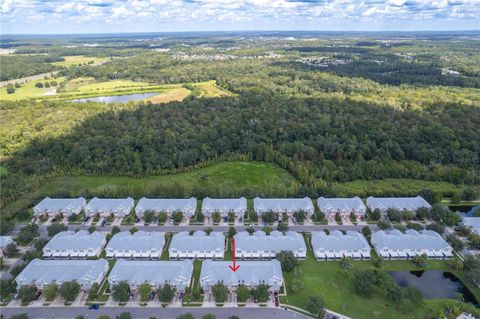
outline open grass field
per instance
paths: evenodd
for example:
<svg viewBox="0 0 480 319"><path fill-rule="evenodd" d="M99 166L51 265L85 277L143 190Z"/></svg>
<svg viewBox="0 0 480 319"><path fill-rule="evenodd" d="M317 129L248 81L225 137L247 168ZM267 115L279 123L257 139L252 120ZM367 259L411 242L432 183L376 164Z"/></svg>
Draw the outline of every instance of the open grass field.
<svg viewBox="0 0 480 319"><path fill-rule="evenodd" d="M145 100L156 104L173 102L176 101L181 101L191 94L191 91L185 88L175 88L147 99Z"/></svg>
<svg viewBox="0 0 480 319"><path fill-rule="evenodd" d="M305 287L295 294L287 289L287 296L281 298L281 302L305 309L308 297L314 294L322 296L328 309L342 313L356 319L406 319L423 318L430 309L438 309L446 304L457 303L453 300L440 299L426 300L423 307L412 309L398 309L395 303L388 300L377 294L373 294L371 298L367 298L360 296L354 292L353 279L355 269L375 269L371 261L353 261L353 269L345 270L340 267L340 262L319 262L315 260L312 251L307 250L307 260L299 262L298 270L290 273L283 273L288 288L293 279L299 279L303 281ZM381 270L416 270L410 261L384 261ZM426 269L437 270L449 270L445 261L429 261Z"/></svg>
<svg viewBox="0 0 480 319"><path fill-rule="evenodd" d="M191 84L194 88L198 88L199 92L197 93L197 97L206 98L210 98L226 96L231 96L235 95L233 93L223 89L216 85L216 82L214 80L210 81L197 83L193 83Z"/></svg>
<svg viewBox="0 0 480 319"><path fill-rule="evenodd" d="M207 190L210 184L225 189L240 189L249 188L260 192L274 185L281 186L286 188L290 187L292 183L297 183L294 177L284 170L274 164L259 162L223 162L207 167L193 170L188 172L172 175L151 176L143 178L100 176L63 176L55 178L40 188L44 192L54 192L60 189L69 189L73 190L88 189L92 192L108 187L125 186L133 186L154 187L161 184L180 184L188 189L189 185L203 185Z"/></svg>
<svg viewBox="0 0 480 319"><path fill-rule="evenodd" d="M339 196L357 196L362 197L375 196L381 194L389 194L392 196L415 196L420 190L428 188L437 191L441 191L446 197L450 194L459 192L466 188L474 188L477 192L480 191L480 185L471 186L457 185L446 182L437 182L409 179L403 179L366 180L358 180L349 182L332 184L334 189L335 189Z"/></svg>
<svg viewBox="0 0 480 319"><path fill-rule="evenodd" d="M0 88L0 100L16 100L41 97L48 97L55 93L56 87L44 88L39 88L35 87L35 83L40 82L44 83L45 82L49 82L53 80L57 81L59 83L65 79L63 78L58 78L56 79L42 80L36 81L32 81L22 84L20 88L16 88L14 94L8 94L5 87Z"/></svg>
<svg viewBox="0 0 480 319"><path fill-rule="evenodd" d="M54 62L51 64L62 67L67 67L75 65L92 64L98 64L103 62L107 60L107 58L91 57L81 55L79 56L64 56L65 61L58 62Z"/></svg>

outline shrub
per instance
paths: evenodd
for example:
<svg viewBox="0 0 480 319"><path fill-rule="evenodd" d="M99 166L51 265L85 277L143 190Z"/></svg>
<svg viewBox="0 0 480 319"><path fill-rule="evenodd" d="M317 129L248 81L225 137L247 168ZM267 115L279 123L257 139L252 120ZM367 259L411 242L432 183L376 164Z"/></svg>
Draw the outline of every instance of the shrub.
<svg viewBox="0 0 480 319"><path fill-rule="evenodd" d="M281 251L276 254L276 259L281 263L281 267L283 271L290 272L297 266L298 262L294 255L295 254L291 251Z"/></svg>

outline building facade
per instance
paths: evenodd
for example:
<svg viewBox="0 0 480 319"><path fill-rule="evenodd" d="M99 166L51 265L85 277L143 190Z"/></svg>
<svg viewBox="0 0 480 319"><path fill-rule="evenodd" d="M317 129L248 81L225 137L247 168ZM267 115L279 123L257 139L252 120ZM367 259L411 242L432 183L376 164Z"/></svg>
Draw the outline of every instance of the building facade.
<svg viewBox="0 0 480 319"><path fill-rule="evenodd" d="M453 257L453 248L437 233L430 230L425 230L420 232L410 229L403 233L396 229L388 232L384 231L378 231L371 235L371 242L378 255L384 259L410 259L416 256L425 255L430 259L447 259Z"/></svg>
<svg viewBox="0 0 480 319"><path fill-rule="evenodd" d="M247 210L247 199L243 197L236 199L213 199L208 197L203 199L202 206L202 214L206 217L210 217L214 213L220 213L222 217L227 217L229 213L233 213L237 218L243 218Z"/></svg>
<svg viewBox="0 0 480 319"><path fill-rule="evenodd" d="M175 234L172 238L169 248L169 256L171 260L197 259L202 260L212 259L213 260L221 260L224 258L225 248L225 235L221 232L212 232L208 235L203 231L196 231L191 235L187 232L182 232Z"/></svg>
<svg viewBox="0 0 480 319"><path fill-rule="evenodd" d="M31 284L35 285L37 289L42 290L51 283L55 283L59 286L65 282L75 281L80 285L82 289L86 291L91 288L94 283L100 284L109 269L108 263L105 259L89 260L48 260L34 259L29 263L15 279L18 287Z"/></svg>
<svg viewBox="0 0 480 319"><path fill-rule="evenodd" d="M182 292L190 286L193 270L193 263L191 260L175 261L151 261L129 260L122 259L117 261L108 277L109 285L113 286L123 281L127 282L132 290L136 291L141 284L148 283L153 289L157 289L166 284L171 286Z"/></svg>
<svg viewBox="0 0 480 319"><path fill-rule="evenodd" d="M95 197L89 201L85 208L85 213L86 217L92 217L98 214L102 217L106 218L111 216L118 217L124 217L128 215L132 210L134 206L134 200L130 197L122 199L113 199L99 198Z"/></svg>
<svg viewBox="0 0 480 319"><path fill-rule="evenodd" d="M257 215L260 216L265 213L270 211L277 214L281 214L285 213L291 216L296 212L301 211L305 212L309 216L314 215L314 209L312 201L309 197L299 198L263 198L257 197L253 199L254 206L254 210Z"/></svg>
<svg viewBox="0 0 480 319"><path fill-rule="evenodd" d="M160 213L166 213L170 218L173 212L180 212L186 217L191 217L195 215L197 204L197 200L192 197L188 199L150 199L145 197L140 199L135 208L135 213L138 218L143 218L146 211L151 211L157 215Z"/></svg>
<svg viewBox="0 0 480 319"><path fill-rule="evenodd" d="M257 231L251 235L245 231L235 235L236 255L237 259L252 260L268 260L276 257L276 254L281 251L291 251L297 259L304 260L306 257L306 245L303 236L297 232L289 231L285 234L278 231L273 231L268 235L262 231Z"/></svg>
<svg viewBox="0 0 480 319"><path fill-rule="evenodd" d="M363 218L366 213L366 207L362 200L358 197L348 198L330 198L320 197L317 201L318 206L321 212L323 212L327 218L334 218L337 213L341 216L348 217L353 213L358 217Z"/></svg>
<svg viewBox="0 0 480 319"><path fill-rule="evenodd" d="M160 259L165 243L165 234L162 232L152 232L138 231L133 234L128 231L123 231L114 235L108 244L105 249L107 258L113 258L117 259L121 258L128 259L141 259L145 260L154 259Z"/></svg>
<svg viewBox="0 0 480 319"><path fill-rule="evenodd" d="M74 198L54 198L46 197L39 203L33 208L34 216L36 217L44 215L51 217L55 217L59 216L68 217L72 215L78 215L81 211L85 209L86 205L86 201L84 197Z"/></svg>
<svg viewBox="0 0 480 319"><path fill-rule="evenodd" d="M315 258L320 261L328 261L339 260L346 257L349 257L355 260L366 260L370 259L371 248L366 239L359 232L353 231L348 231L344 234L338 230L332 230L329 235L325 231L314 232L312 233L311 242Z"/></svg>
<svg viewBox="0 0 480 319"><path fill-rule="evenodd" d="M106 234L98 231L91 233L87 231L81 230L76 232L72 231L64 231L57 234L43 247L43 257L49 259L85 259L91 257L99 257L106 242Z"/></svg>

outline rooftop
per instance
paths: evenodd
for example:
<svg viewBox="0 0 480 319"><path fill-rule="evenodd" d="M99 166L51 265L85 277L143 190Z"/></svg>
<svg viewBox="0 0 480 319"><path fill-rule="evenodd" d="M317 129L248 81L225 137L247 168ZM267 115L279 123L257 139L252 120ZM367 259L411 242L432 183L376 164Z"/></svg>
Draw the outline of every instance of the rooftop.
<svg viewBox="0 0 480 319"><path fill-rule="evenodd" d="M234 236L235 239L236 249L247 251L275 251L279 252L283 250L294 251L306 250L306 247L304 239L302 235L296 232L288 231L285 235L278 231L273 231L268 235L262 231L257 231L251 235L245 231Z"/></svg>
<svg viewBox="0 0 480 319"><path fill-rule="evenodd" d="M41 214L48 212L53 213L72 213L77 214L81 212L85 208L86 204L86 200L82 197L76 198L52 198L46 197L32 209L36 215Z"/></svg>
<svg viewBox="0 0 480 319"><path fill-rule="evenodd" d="M122 199L113 199L99 198L95 197L86 205L85 210L85 214L93 214L107 212L115 213L126 214L130 213L131 209L133 209L134 203L133 199L129 197Z"/></svg>
<svg viewBox="0 0 480 319"><path fill-rule="evenodd" d="M338 230L332 230L328 236L325 231L313 232L312 235L311 242L314 250L318 250L339 251L344 250L348 251L355 250L370 250L370 247L367 241L359 232L353 231L347 231L345 235L340 231Z"/></svg>
<svg viewBox="0 0 480 319"><path fill-rule="evenodd" d="M368 208L372 211L376 209L385 210L391 208L403 211L403 210L414 211L422 207L431 208L431 206L425 199L420 196L415 197L393 197L389 198L387 197L383 198L377 197L367 197L367 204Z"/></svg>
<svg viewBox="0 0 480 319"><path fill-rule="evenodd" d="M404 233L396 229L388 232L382 231L375 232L371 237L371 242L376 249L402 250L425 249L431 250L440 249L451 249L448 243L436 232L429 230L418 232L412 229L408 230Z"/></svg>
<svg viewBox="0 0 480 319"><path fill-rule="evenodd" d="M95 282L108 266L108 262L104 259L92 260L49 260L33 259L17 277L16 280L19 285L31 284L34 281L39 284L48 284L54 281L58 284L75 280L81 285L90 286Z"/></svg>
<svg viewBox="0 0 480 319"><path fill-rule="evenodd" d="M107 250L112 250L116 251L118 250L139 251L162 250L165 243L165 234L162 232L154 232L136 231L133 235L128 231L124 231L118 233L114 235L106 247Z"/></svg>
<svg viewBox="0 0 480 319"><path fill-rule="evenodd" d="M0 248L4 248L10 244L11 243L13 243L13 239L12 236L0 236Z"/></svg>
<svg viewBox="0 0 480 319"><path fill-rule="evenodd" d="M72 231L64 231L57 234L46 244L43 250L85 250L92 249L96 250L102 247L102 243L106 238L106 234L96 231L90 234L89 231L81 230L76 232Z"/></svg>
<svg viewBox="0 0 480 319"><path fill-rule="evenodd" d="M170 245L169 250L186 251L213 251L217 250L224 251L225 249L225 235L221 232L211 232L209 236L203 231L197 231L192 234L194 235L189 235L189 232L182 232L175 234L172 238Z"/></svg>
<svg viewBox="0 0 480 319"><path fill-rule="evenodd" d="M350 211L359 213L366 213L366 207L362 200L358 197L348 198L330 198L320 197L317 201L319 209L323 212L342 211Z"/></svg>
<svg viewBox="0 0 480 319"><path fill-rule="evenodd" d="M287 212L288 213L292 213L298 211L304 211L312 215L314 211L313 203L309 197L301 198L261 198L257 197L253 199L254 204L254 208L255 212L260 213L271 211L279 213Z"/></svg>
<svg viewBox="0 0 480 319"><path fill-rule="evenodd" d="M278 260L262 261L238 261L237 265L241 266L234 272L227 266L231 265L231 261L215 261L207 260L202 263L200 278L200 280L202 287L207 288L214 285L219 281L228 286L236 286L239 284L243 284L247 286L255 286L262 283L277 289L282 285L283 279L280 263Z"/></svg>
<svg viewBox="0 0 480 319"><path fill-rule="evenodd" d="M146 211L161 212L173 213L172 212L180 211L185 214L189 216L193 216L195 212L197 204L197 200L193 197L186 199L150 199L145 197L140 199L135 209L136 214L142 214Z"/></svg>
<svg viewBox="0 0 480 319"><path fill-rule="evenodd" d="M202 213L207 214L213 212L232 212L240 214L246 213L247 209L247 200L243 197L235 199L214 199L207 197L202 201Z"/></svg>

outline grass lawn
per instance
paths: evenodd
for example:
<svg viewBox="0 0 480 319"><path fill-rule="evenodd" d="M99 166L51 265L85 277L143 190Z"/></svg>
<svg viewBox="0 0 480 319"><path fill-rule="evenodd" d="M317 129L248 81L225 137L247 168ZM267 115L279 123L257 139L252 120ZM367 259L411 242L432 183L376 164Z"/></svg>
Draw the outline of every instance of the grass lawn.
<svg viewBox="0 0 480 319"><path fill-rule="evenodd" d="M209 98L227 96L233 96L234 94L217 86L215 81L214 80L210 81L190 84L194 87L199 89L198 94L197 92L197 97L204 98Z"/></svg>
<svg viewBox="0 0 480 319"><path fill-rule="evenodd" d="M206 189L213 187L229 190L234 189L249 189L256 192L261 193L274 187L279 187L288 188L293 184L297 183L294 177L286 171L274 164L259 162L223 162L207 167L193 170L188 172L172 175L151 176L142 178L103 176L63 176L52 179L49 183L43 184L39 191L47 194L55 192L59 189L68 189L71 191L78 191L82 189L89 189L92 193L107 187L114 188L118 186L143 186L147 188L175 183L180 184L189 190L189 185L201 185Z"/></svg>
<svg viewBox="0 0 480 319"><path fill-rule="evenodd" d="M159 94L145 100L157 104L166 103L176 101L181 101L191 94L191 91L185 88L176 88L163 93Z"/></svg>
<svg viewBox="0 0 480 319"><path fill-rule="evenodd" d="M315 294L322 296L328 309L339 312L357 319L388 318L394 319L421 318L431 309L438 309L446 304L456 303L456 301L440 299L425 301L424 307L413 309L397 309L394 303L377 294L373 294L371 298L362 297L354 292L353 279L355 269L375 269L371 261L353 261L353 269L345 270L340 268L340 262L320 262L315 260L312 251L307 250L307 260L300 262L296 272L284 273L284 278L288 287L294 278L302 280L305 286L300 292L294 294L288 290L286 297L281 297L281 302L305 309L308 297ZM385 261L382 265L382 270L417 270L410 261ZM429 261L426 269L435 270L449 270L445 261Z"/></svg>
<svg viewBox="0 0 480 319"><path fill-rule="evenodd" d="M35 87L35 83L40 82L44 83L47 82L55 81L58 83L62 82L65 78L59 78L55 79L51 79L45 80L32 81L22 84L20 88L16 88L14 94L7 94L6 87L0 88L0 100L18 100L37 97L45 97L49 96L49 92L55 92L55 87L45 88L39 88Z"/></svg>
<svg viewBox="0 0 480 319"><path fill-rule="evenodd" d="M107 58L91 57L80 55L78 56L64 56L65 61L57 62L53 62L52 64L57 66L64 67L68 67L73 65L92 64L96 64L101 63L107 60Z"/></svg>
<svg viewBox="0 0 480 319"><path fill-rule="evenodd" d="M415 196L420 190L428 188L432 189L434 191L441 191L445 195L459 192L466 188L474 188L477 192L480 191L480 185L472 186L457 185L446 182L436 182L411 179L405 179L401 178L397 179L393 179L373 180L358 180L349 182L333 184L333 187L340 197L343 196L358 196L364 198L371 196L376 196L384 194L388 194L392 196Z"/></svg>

